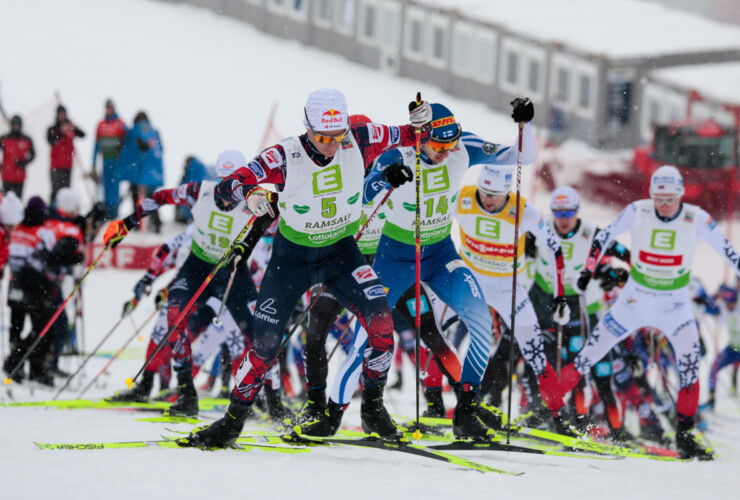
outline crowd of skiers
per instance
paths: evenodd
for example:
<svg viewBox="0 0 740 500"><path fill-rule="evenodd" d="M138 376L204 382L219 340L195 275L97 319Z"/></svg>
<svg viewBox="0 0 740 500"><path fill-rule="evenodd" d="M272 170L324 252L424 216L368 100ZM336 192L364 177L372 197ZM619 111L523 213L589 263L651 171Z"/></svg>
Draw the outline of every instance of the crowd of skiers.
<svg viewBox="0 0 740 500"><path fill-rule="evenodd" d="M715 298L692 292L690 273L695 244L704 239L740 273L738 254L705 211L682 202L683 181L676 167L662 166L650 178L650 198L631 203L604 229L581 217L578 192L564 185L551 194L550 213L542 214L519 195L517 168L534 162L533 104L526 98L511 102L519 134L512 145L493 143L463 129L447 106L418 100L409 104L410 124L398 126L379 125L363 115L349 115L343 94L324 88L310 95L302 113L306 133L283 140L248 161L239 151L224 151L216 163L217 180L197 180L151 194L129 215L106 226L104 243L111 248L162 205L177 205L191 210L194 227L163 246L134 290L136 302L151 292L153 281L167 269L178 268L169 285L155 294L162 309L148 348L145 369L137 385L112 397L116 401L145 401L151 396L157 374L164 392L170 388L170 369L177 375L177 392L169 414L191 417L200 411L194 378L207 358L217 351L229 408L223 418L193 433L185 442L194 446L227 445L237 437L260 397L274 423L298 434L334 435L358 385L362 388L362 429L393 440L400 432L383 405L383 396L395 345L423 368L428 417L447 417L442 392L449 385L457 402L451 413L455 436L481 440L502 426L502 392L510 382L508 364L523 358L522 405L531 425L546 425L558 433L576 434L604 421L609 437L617 442L635 439L623 424L628 406L638 413L642 438L668 443L658 410L676 430L676 446L683 457L712 458L693 434L698 404L701 343L693 304L723 318L732 340L714 364L710 386L713 403L718 369L739 361L740 327L736 288L723 287ZM56 212L47 214L41 200L32 199L10 236L12 283L25 293L38 284L37 273L45 275L46 312L56 307L58 280L80 261L86 234L104 218L104 209L80 217L63 202L69 191L59 190ZM305 387L305 404L296 415L283 400L281 385L291 342ZM331 332L347 354L332 385L328 378L326 340ZM662 382L669 387L671 368L677 375L676 402L664 405L664 392L648 384L647 368L660 369ZM51 383L48 349L31 357L30 378ZM413 325L418 313L423 344L418 360L413 347ZM461 186L464 173L475 164L483 166L476 184ZM615 236L632 230L632 249L615 242ZM19 346L5 366L7 372L27 344L10 335ZM190 241L190 254L175 267L175 257ZM452 243L453 219L458 222L460 245ZM20 208L10 193L2 202ZM274 184L278 193L265 190L260 184ZM527 265L535 270L527 280Z"/></svg>

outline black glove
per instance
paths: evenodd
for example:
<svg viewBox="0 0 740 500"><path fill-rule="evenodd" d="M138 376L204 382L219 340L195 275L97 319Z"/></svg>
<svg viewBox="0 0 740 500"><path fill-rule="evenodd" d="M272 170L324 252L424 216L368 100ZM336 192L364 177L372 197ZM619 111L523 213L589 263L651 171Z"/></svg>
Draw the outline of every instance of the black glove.
<svg viewBox="0 0 740 500"><path fill-rule="evenodd" d="M603 290L608 292L617 286L621 286L628 280L628 273L625 269L617 268L612 268L608 265L604 265L598 269L595 275L601 282L600 285Z"/></svg>
<svg viewBox="0 0 740 500"><path fill-rule="evenodd" d="M559 296L554 299L554 304L555 310L553 316L553 321L559 325L563 326L567 324L570 320L570 310L567 304L566 296Z"/></svg>
<svg viewBox="0 0 740 500"><path fill-rule="evenodd" d="M164 287L166 288L163 288L156 294L155 299L155 307L158 309L162 307L166 302L168 298L169 294L168 288Z"/></svg>
<svg viewBox="0 0 740 500"><path fill-rule="evenodd" d="M136 138L136 142L139 148L140 152L144 153L148 151L149 150L149 146L147 142L140 138Z"/></svg>
<svg viewBox="0 0 740 500"><path fill-rule="evenodd" d="M510 102L513 108L512 118L518 123L523 122L530 122L534 116L534 107L530 99L525 97L526 98L517 98Z"/></svg>
<svg viewBox="0 0 740 500"><path fill-rule="evenodd" d="M153 280L149 275L145 275L135 286L133 291L137 301L141 299L145 295L149 295L151 289L151 285Z"/></svg>
<svg viewBox="0 0 740 500"><path fill-rule="evenodd" d="M410 169L402 163L393 163L385 168L382 173L383 178L386 182L390 183L393 188L397 188L402 185L413 180L413 175Z"/></svg>
<svg viewBox="0 0 740 500"><path fill-rule="evenodd" d="M592 272L584 268L581 272L579 277L577 281L577 287L581 292L585 292L586 289L592 277Z"/></svg>
<svg viewBox="0 0 740 500"><path fill-rule="evenodd" d="M128 301L124 304L123 309L122 316L126 316L129 313L134 310L138 303L138 298L134 298L129 301Z"/></svg>
<svg viewBox="0 0 740 500"><path fill-rule="evenodd" d="M238 267L246 262L248 257L247 253L248 249L247 245L243 243L238 243L232 250L227 261L227 264L233 273Z"/></svg>

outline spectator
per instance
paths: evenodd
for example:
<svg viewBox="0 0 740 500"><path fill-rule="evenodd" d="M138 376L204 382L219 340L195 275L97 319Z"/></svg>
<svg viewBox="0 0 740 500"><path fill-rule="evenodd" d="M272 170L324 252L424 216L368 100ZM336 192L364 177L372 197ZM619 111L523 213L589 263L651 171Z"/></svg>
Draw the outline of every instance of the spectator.
<svg viewBox="0 0 740 500"><path fill-rule="evenodd" d="M125 123L118 117L112 100L108 99L105 104L105 117L97 125L95 144L91 169L91 177L98 182L102 178L106 216L111 219L117 218L119 201L119 158L127 130ZM98 153L102 154L102 177L97 174L95 166Z"/></svg>
<svg viewBox="0 0 740 500"><path fill-rule="evenodd" d="M135 116L133 127L126 135L123 148L119 160L119 170L121 174L121 180L128 180L131 184L131 191L135 206L148 195L163 185L162 145L158 131L152 127L145 112L141 111ZM160 217L155 213L151 219L155 232L159 232L161 225Z"/></svg>
<svg viewBox="0 0 740 500"><path fill-rule="evenodd" d="M205 180L212 180L216 178L212 168L209 168L194 156L187 156L183 170L183 176L179 185L194 182L199 182ZM189 208L182 205L177 205L175 213L175 221L184 224L188 224L192 219L192 215Z"/></svg>
<svg viewBox="0 0 740 500"><path fill-rule="evenodd" d="M50 170L52 191L51 192L51 204L55 202L57 193L60 188L70 186L71 174L75 153L73 140L77 137L83 138L86 134L67 118L66 108L60 104L57 108L55 124L48 129L47 134L47 139L51 147L51 159Z"/></svg>
<svg viewBox="0 0 740 500"><path fill-rule="evenodd" d="M22 133L22 118L17 115L12 117L11 122L11 129L10 133L0 137L0 148L3 152L3 158L0 172L5 192L14 192L20 198L22 198L23 188L26 176L26 167L35 157L35 152L32 139Z"/></svg>

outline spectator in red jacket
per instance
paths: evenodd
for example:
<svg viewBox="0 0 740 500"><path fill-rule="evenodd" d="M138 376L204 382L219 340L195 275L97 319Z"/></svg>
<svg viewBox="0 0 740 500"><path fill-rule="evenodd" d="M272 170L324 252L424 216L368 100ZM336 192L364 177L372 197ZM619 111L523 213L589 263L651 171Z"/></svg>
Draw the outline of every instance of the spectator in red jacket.
<svg viewBox="0 0 740 500"><path fill-rule="evenodd" d="M22 118L17 115L12 117L11 122L11 129L10 133L0 137L0 149L3 153L3 157L0 172L5 192L14 192L20 198L22 198L23 188L26 177L26 167L35 157L35 152L32 139L22 133Z"/></svg>
<svg viewBox="0 0 740 500"><path fill-rule="evenodd" d="M73 164L75 153L73 140L77 137L83 138L86 134L67 118L66 108L60 104L57 108L56 123L49 128L47 134L47 139L51 147L51 160L50 169L52 190L51 193L51 202L54 203L56 199L56 195L59 189L70 186L71 178L71 171Z"/></svg>

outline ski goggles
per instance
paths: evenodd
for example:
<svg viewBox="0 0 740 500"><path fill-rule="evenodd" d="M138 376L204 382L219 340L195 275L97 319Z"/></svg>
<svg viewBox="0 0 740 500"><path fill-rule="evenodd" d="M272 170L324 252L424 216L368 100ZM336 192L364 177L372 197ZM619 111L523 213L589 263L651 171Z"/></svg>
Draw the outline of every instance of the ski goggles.
<svg viewBox="0 0 740 500"><path fill-rule="evenodd" d="M349 132L349 129L345 129L343 133L339 135L335 135L331 136L317 133L313 128L308 118L306 111L304 107L304 115L307 123L317 142L325 145L330 144L334 141L341 143L345 139Z"/></svg>
<svg viewBox="0 0 740 500"><path fill-rule="evenodd" d="M676 195L677 196L653 196L652 198L655 204L659 206L661 205L666 206L673 205L679 201L680 197Z"/></svg>
<svg viewBox="0 0 740 500"><path fill-rule="evenodd" d="M459 139L456 139L452 142L441 142L431 138L427 144L429 148L436 152L443 152L451 150L458 146Z"/></svg>
<svg viewBox="0 0 740 500"><path fill-rule="evenodd" d="M554 211L552 212L554 217L558 219L569 219L573 217L577 214L577 209L572 209L574 210L560 210Z"/></svg>

